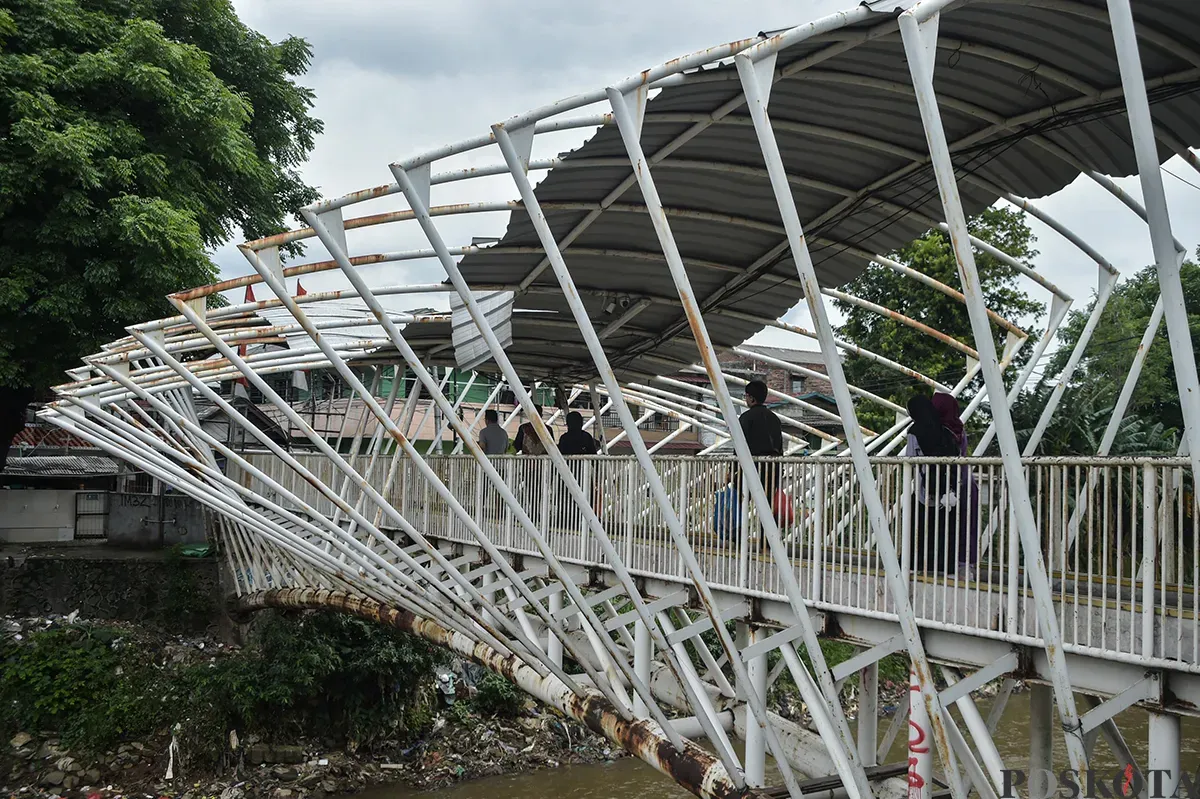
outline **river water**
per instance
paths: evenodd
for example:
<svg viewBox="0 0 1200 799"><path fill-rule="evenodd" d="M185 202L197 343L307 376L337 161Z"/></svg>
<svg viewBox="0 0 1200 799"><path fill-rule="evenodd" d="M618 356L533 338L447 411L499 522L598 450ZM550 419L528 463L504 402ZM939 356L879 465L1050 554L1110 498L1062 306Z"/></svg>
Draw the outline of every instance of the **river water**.
<svg viewBox="0 0 1200 799"><path fill-rule="evenodd" d="M632 758L623 758L612 763L565 767L512 776L486 778L431 792L417 792L397 787L380 789L360 795L366 799L625 799L630 796L645 799L679 799L690 795L642 762ZM1028 692L1013 695L1007 705L996 739L1002 758L1009 769L1023 769L1027 765L1029 750L1029 696ZM1145 768L1147 724L1145 712L1133 708L1117 716L1118 725L1139 763ZM1182 731L1183 767L1190 772L1200 767L1200 721L1185 717ZM1106 743L1101 738L1094 749L1093 768L1104 774L1116 769L1117 765ZM885 762L895 762L905 759L905 734L902 730ZM1060 734L1055 739L1055 770L1067 768L1065 751ZM880 721L880 735L886 730L891 718ZM986 719L989 709L987 703L981 701L980 710ZM774 778L768 776L768 783L781 784L777 771Z"/></svg>

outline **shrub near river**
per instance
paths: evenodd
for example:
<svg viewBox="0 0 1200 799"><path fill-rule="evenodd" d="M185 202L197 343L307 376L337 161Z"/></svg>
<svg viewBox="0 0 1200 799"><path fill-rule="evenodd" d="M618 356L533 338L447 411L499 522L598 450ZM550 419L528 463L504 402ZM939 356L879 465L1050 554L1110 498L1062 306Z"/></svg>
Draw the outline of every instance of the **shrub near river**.
<svg viewBox="0 0 1200 799"><path fill-rule="evenodd" d="M35 631L7 635L0 647L0 720L7 742L28 735L51 735L78 758L100 757L124 743L174 732L178 756L176 769L195 774L235 765L235 742L255 739L288 743L306 736L353 749L414 741L432 722L435 697L430 687L433 669L445 656L418 639L344 615L314 613L260 618L246 647L172 644L172 638L127 625L62 624Z"/></svg>

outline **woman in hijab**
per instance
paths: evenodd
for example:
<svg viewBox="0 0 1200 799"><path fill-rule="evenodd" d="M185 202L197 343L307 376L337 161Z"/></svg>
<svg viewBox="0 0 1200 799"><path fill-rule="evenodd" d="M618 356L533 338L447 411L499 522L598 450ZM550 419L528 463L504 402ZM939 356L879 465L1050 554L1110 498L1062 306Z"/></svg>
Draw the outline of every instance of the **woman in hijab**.
<svg viewBox="0 0 1200 799"><path fill-rule="evenodd" d="M925 465L918 468L916 494L914 498L913 527L913 568L919 571L930 569L937 572L946 571L947 563L953 563L953 555L946 548L953 545L951 531L958 532L956 485L949 467ZM952 457L959 454L959 446L952 432L944 426L936 409L929 397L918 395L909 400L907 408L911 420L906 455L912 457Z"/></svg>
<svg viewBox="0 0 1200 799"><path fill-rule="evenodd" d="M958 562L972 567L978 560L978 486L968 465L964 465L959 468L958 495L963 501L958 513L959 531ZM968 438L960 416L961 410L957 399L951 395L943 392L936 392L932 399L933 406L937 412L942 424L955 438L958 448L957 454L964 457L968 455Z"/></svg>

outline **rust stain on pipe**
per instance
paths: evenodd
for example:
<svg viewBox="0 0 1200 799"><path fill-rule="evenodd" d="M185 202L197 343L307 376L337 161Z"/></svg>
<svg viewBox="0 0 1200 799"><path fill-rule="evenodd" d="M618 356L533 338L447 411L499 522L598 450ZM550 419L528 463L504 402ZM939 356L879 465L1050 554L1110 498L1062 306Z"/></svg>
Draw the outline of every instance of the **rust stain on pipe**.
<svg viewBox="0 0 1200 799"><path fill-rule="evenodd" d="M233 601L235 610L246 612L269 608L300 609L329 609L357 616L410 633L456 653L504 677L533 696L615 743L664 774L695 795L704 799L765 799L765 794L749 787L738 789L720 761L711 753L687 739L682 750L675 749L656 723L650 720L626 721L615 707L597 692L574 693L554 675L543 677L518 658L501 654L490 647L411 612L385 605L366 597L321 589L292 588L268 590L242 596Z"/></svg>

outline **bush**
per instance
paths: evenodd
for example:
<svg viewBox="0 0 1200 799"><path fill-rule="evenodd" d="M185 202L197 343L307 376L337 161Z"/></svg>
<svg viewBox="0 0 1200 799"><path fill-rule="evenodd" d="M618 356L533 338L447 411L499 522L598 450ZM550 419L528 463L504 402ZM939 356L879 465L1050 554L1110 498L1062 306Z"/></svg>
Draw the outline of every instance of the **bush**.
<svg viewBox="0 0 1200 799"><path fill-rule="evenodd" d="M489 716L516 717L524 707L525 695L515 686L503 677L489 672L480 682L477 687L477 692L473 700L475 709L482 715Z"/></svg>
<svg viewBox="0 0 1200 799"><path fill-rule="evenodd" d="M318 731L324 736L367 746L385 740L407 741L419 735L432 720L431 701L426 688L435 666L444 661L446 654L417 638L344 614L321 612L267 617L253 636L247 655L216 662L215 667L192 667L182 680L191 697L190 736L196 749L221 748L227 729L256 733L267 739L281 740Z"/></svg>
<svg viewBox="0 0 1200 799"><path fill-rule="evenodd" d="M224 751L229 730L256 734L269 741L314 734L368 746L379 741L407 741L421 734L432 720L429 684L433 670L447 655L417 638L335 612L263 617L245 650L197 664L159 666L154 657L158 648L152 639L105 627L70 626L32 634L26 642L5 641L0 647L0 721L7 730L51 731L61 734L68 747L101 752L118 740L149 735L180 723L182 751L194 762L212 762Z"/></svg>
<svg viewBox="0 0 1200 799"><path fill-rule="evenodd" d="M100 749L123 737L146 735L165 723L165 708L162 699L164 680L148 655L152 646L144 640L130 641L123 632L111 628L76 625L33 633L25 644L8 638L0 647L0 719L6 731L27 730L53 730L62 734L66 745Z"/></svg>

